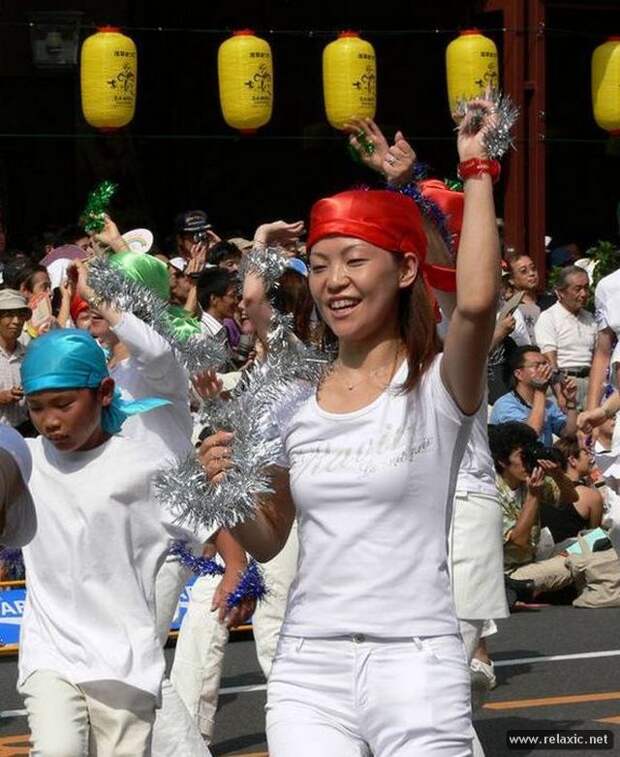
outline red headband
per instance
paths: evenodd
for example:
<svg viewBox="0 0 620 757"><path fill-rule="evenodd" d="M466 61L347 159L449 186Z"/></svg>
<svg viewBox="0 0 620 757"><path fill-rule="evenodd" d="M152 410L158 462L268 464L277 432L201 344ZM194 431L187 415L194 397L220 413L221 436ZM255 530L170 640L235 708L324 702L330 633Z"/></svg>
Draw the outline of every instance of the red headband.
<svg viewBox="0 0 620 757"><path fill-rule="evenodd" d="M449 189L445 183L436 179L427 179L419 182L419 187L424 197L433 201L443 213L446 219L446 225L449 232L453 239L453 249L456 254L459 243L463 219L464 199L464 193Z"/></svg>
<svg viewBox="0 0 620 757"><path fill-rule="evenodd" d="M419 209L412 199L396 192L384 190L350 190L319 201L312 207L307 245L309 249L323 238L330 236L348 236L357 238L391 252L414 253L420 261L424 278L431 287L445 291L456 291L455 269L425 264L427 242Z"/></svg>
<svg viewBox="0 0 620 757"><path fill-rule="evenodd" d="M77 325L77 320L80 314L85 311L89 309L89 304L78 295L74 295L71 302L70 307L70 313L72 321Z"/></svg>

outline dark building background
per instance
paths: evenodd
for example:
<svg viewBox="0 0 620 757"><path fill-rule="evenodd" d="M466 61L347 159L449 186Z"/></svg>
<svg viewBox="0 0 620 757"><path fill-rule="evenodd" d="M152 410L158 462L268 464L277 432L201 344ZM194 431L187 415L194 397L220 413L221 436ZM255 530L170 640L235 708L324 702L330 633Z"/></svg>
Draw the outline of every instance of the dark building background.
<svg viewBox="0 0 620 757"><path fill-rule="evenodd" d="M81 115L78 70L54 73L37 70L33 64L27 23L31 11L58 9L57 1L0 0L0 189L10 248L24 246L31 235L49 226L76 222L88 191L99 180L110 177L121 184L114 211L122 229L144 225L154 229L160 241L170 232L173 214L187 208L206 208L218 230L250 233L257 223L282 217L291 220L304 217L316 197L374 178L348 158L343 139L325 121L322 98L321 51L334 36L293 32L311 30L361 29L376 48L378 67L378 121L390 137L401 127L422 159L440 176L453 176L457 158L446 94L444 54L457 29L477 25L502 48L501 15L482 12L482 2L459 0L420 2L385 0L374 11L355 1L300 3L289 0L165 4L136 0L110 0L103 2L63 2L62 9L84 11L82 38L91 32L90 24L114 23L124 27L137 44L139 56L137 114L130 128L114 136L101 136L85 124ZM620 32L620 3L548 3L547 8L547 210L546 227L556 243L576 240L584 246L599 238L617 239L618 170L620 158L592 118L589 63L593 49L610 34ZM242 28L253 27L269 40L274 55L275 91L273 120L254 137L239 137L224 124L218 103L216 50L227 34L193 31ZM268 29L291 30L291 34L269 34ZM438 33L420 33L434 29L451 30Z"/></svg>

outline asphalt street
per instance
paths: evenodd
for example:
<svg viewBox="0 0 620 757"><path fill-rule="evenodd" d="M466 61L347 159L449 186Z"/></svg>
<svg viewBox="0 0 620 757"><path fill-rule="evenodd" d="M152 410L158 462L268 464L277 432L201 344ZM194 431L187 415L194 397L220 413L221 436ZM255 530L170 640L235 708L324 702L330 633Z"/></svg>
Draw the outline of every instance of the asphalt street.
<svg viewBox="0 0 620 757"><path fill-rule="evenodd" d="M524 755L555 757L559 755L591 755L620 754L620 608L590 610L576 609L569 606L551 606L536 610L522 611L499 623L499 633L490 639L490 649L496 663L497 687L490 695L484 708L476 714L476 726L487 756ZM263 708L265 701L264 680L259 670L251 636L247 634L231 642L227 651L213 751L218 756L238 754L259 756L266 751ZM555 750L526 748L511 751L506 744L506 732L519 729L540 730L575 729L611 730L617 744L611 749L603 751L588 748ZM21 713L22 703L15 691L16 659L0 657L0 757L27 754L27 721ZM174 651L171 647L166 653L170 659Z"/></svg>

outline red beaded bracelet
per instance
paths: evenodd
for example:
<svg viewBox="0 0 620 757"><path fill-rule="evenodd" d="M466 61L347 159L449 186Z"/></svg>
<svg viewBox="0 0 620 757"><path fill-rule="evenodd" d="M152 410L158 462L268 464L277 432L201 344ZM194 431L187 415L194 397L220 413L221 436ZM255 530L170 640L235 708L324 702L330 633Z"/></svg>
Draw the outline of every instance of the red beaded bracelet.
<svg viewBox="0 0 620 757"><path fill-rule="evenodd" d="M479 158L475 157L458 164L457 171L458 176L462 181L472 177L478 177L485 173L490 175L493 183L498 181L501 171L501 166L499 161L495 160Z"/></svg>

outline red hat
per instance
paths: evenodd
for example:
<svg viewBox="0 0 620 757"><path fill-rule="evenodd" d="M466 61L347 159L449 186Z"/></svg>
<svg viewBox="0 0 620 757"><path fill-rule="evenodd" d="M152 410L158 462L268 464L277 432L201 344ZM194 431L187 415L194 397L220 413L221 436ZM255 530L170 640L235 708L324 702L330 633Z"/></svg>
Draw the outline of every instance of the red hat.
<svg viewBox="0 0 620 757"><path fill-rule="evenodd" d="M458 249L463 220L464 198L464 193L450 189L445 183L437 179L427 179L419 182L419 187L423 196L435 203L443 213L448 231L453 241L453 249L455 253Z"/></svg>
<svg viewBox="0 0 620 757"><path fill-rule="evenodd" d="M78 317L84 311L89 309L89 305L87 302L77 295L73 296L70 307L70 312L71 318L76 325Z"/></svg>
<svg viewBox="0 0 620 757"><path fill-rule="evenodd" d="M425 264L427 242L422 223L422 216L415 202L407 196L395 192L383 190L350 190L318 201L312 208L307 246L310 248L323 238L330 236L349 236L363 240L391 252L412 252L418 257L425 279L430 286L445 291L456 291L455 269Z"/></svg>

